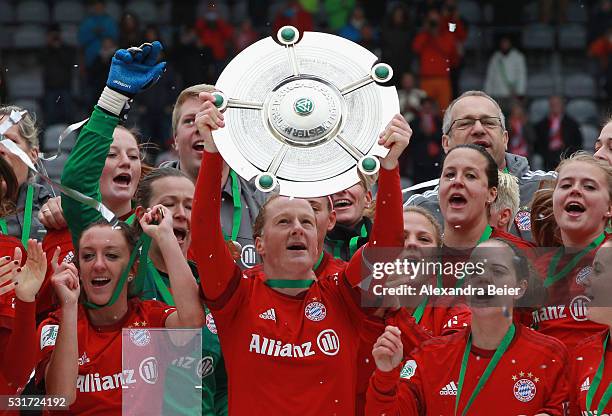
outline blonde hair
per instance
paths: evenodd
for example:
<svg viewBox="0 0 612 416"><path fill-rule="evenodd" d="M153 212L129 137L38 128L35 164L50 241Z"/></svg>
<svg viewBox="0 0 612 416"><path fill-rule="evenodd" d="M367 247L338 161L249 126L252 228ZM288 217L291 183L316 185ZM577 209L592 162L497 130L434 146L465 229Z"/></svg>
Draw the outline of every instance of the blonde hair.
<svg viewBox="0 0 612 416"><path fill-rule="evenodd" d="M36 114L17 106L9 105L7 106L0 107L0 117L9 116L14 111L20 112L25 110L26 113L17 124L19 130L19 134L25 139L30 149L31 148L39 148L39 134L40 130L36 124Z"/></svg>
<svg viewBox="0 0 612 416"><path fill-rule="evenodd" d="M175 136L181 114L181 108L184 103L189 99L193 98L197 98L200 93L205 92L211 93L217 90L215 88L213 85L205 84L198 84L189 87L183 90L179 95L175 103L172 114L172 136Z"/></svg>
<svg viewBox="0 0 612 416"><path fill-rule="evenodd" d="M422 207L409 205L404 207L403 212L406 213L416 213L421 215L425 217L431 224L434 229L434 235L435 243L438 247L442 247L442 234L441 227L439 223L435 217L429 211Z"/></svg>
<svg viewBox="0 0 612 416"><path fill-rule="evenodd" d="M514 218L518 212L520 204L520 193L518 183L518 178L510 174L498 170L498 176L497 197L490 207L490 211L497 212L509 207L511 211L511 218Z"/></svg>
<svg viewBox="0 0 612 416"><path fill-rule="evenodd" d="M591 153L581 150L574 153L561 161L555 170L557 174L557 179L554 184L555 189L561 172L564 167L573 162L581 162L589 164L600 169L604 172L608 186L609 201L612 202L612 167L606 162L595 158Z"/></svg>

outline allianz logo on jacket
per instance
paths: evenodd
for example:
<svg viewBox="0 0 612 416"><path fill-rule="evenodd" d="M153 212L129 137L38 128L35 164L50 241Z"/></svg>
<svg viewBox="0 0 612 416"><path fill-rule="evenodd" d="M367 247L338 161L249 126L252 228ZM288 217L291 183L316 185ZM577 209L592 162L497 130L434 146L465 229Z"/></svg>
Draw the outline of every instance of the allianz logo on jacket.
<svg viewBox="0 0 612 416"><path fill-rule="evenodd" d="M312 341L308 341L300 344L284 343L283 341L269 338L253 333L251 339L249 347L249 351L258 354L276 357L283 357L300 358L307 357L317 354ZM340 349L340 340L336 332L332 329L325 329L317 335L316 346L319 351L325 355L332 356L337 355Z"/></svg>
<svg viewBox="0 0 612 416"><path fill-rule="evenodd" d="M101 391L111 390L120 388L124 385L133 384L137 382L137 381L134 375L135 371L132 369L127 369L112 375L102 376L98 373L81 375L78 374L76 387L80 393L93 393Z"/></svg>

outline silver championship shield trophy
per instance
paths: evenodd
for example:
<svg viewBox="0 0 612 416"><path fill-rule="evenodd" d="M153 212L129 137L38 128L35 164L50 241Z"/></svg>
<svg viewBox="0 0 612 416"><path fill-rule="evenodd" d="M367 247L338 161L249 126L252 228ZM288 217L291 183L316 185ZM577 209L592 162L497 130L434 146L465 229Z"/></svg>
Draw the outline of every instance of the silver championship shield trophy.
<svg viewBox="0 0 612 416"><path fill-rule="evenodd" d="M268 192L278 187L282 195L301 197L314 197L332 194L356 184L359 180L357 168L365 174L375 174L379 168L378 156L384 157L389 151L378 144L379 134L400 108L395 87L380 86L393 76L391 66L377 62L377 57L361 46L338 36L315 32L306 32L301 35L295 27L285 26L277 32L278 44L270 37L259 41L248 47L230 62L220 76L216 85L215 105L225 112L226 127L214 133L215 141L220 152L231 168L247 180L255 179L255 184L261 191Z"/></svg>

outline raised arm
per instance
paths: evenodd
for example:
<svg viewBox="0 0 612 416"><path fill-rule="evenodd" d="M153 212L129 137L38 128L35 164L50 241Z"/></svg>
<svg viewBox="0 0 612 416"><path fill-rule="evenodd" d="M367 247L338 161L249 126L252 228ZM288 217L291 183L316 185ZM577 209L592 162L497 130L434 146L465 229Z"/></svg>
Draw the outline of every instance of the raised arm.
<svg viewBox="0 0 612 416"><path fill-rule="evenodd" d="M50 395L55 395L66 397L69 404L73 404L76 399L76 383L78 372L78 339L77 335L78 301L80 290L78 272L74 264L62 263L58 268L52 279L60 305L60 326L54 330L58 331L55 340L53 333L54 329L48 328L49 334L45 333L45 326L43 322L41 337L41 347L54 346L44 374L46 393Z"/></svg>
<svg viewBox="0 0 612 416"><path fill-rule="evenodd" d="M168 210L162 205L155 205L141 217L140 224L144 232L155 241L163 257L166 266L174 301L177 311L166 318L166 328L196 328L204 326L204 311L199 298L198 286L186 259L184 258L173 230L173 219ZM165 214L160 216L160 210Z"/></svg>
<svg viewBox="0 0 612 416"><path fill-rule="evenodd" d="M128 101L138 93L156 82L165 68L165 62L155 64L163 47L157 41L140 48L130 51L123 49L118 50L113 57L106 85L88 122L82 130L63 170L61 183L101 202L99 183L109 149L113 140L112 136L121 116L124 116L129 108ZM101 218L99 212L72 199L68 195L64 195L61 200L62 206L75 246L83 229L89 224Z"/></svg>
<svg viewBox="0 0 612 416"><path fill-rule="evenodd" d="M399 157L409 144L412 134L412 130L402 115L396 114L380 135L378 143L390 149L389 153L381 161L381 168L379 172L379 187L376 198L376 208L373 226L369 241L365 247L403 247L403 205L399 172ZM362 249L352 257L346 270L348 281L354 286L359 283L363 277L361 272L362 258Z"/></svg>
<svg viewBox="0 0 612 416"><path fill-rule="evenodd" d="M417 415L421 414L417 396L409 384L401 382L401 377L408 379L414 386L418 386L420 379L416 369L416 365L411 365L411 361L407 361L402 369L401 365L403 354L403 348L400 330L393 326L387 326L384 332L374 345L372 353L376 363L377 368L370 379L370 383L366 395L366 416L395 415Z"/></svg>
<svg viewBox="0 0 612 416"><path fill-rule="evenodd" d="M192 217L198 219L192 222L192 246L201 279L201 285L206 299L214 301L220 298L226 291L231 280L239 270L232 257L224 241L220 220L222 171L224 162L213 140L211 131L224 126L223 116L214 105L214 97L207 93L200 93L203 103L196 117L196 123L200 134L204 140L204 154L197 181L192 210Z"/></svg>
<svg viewBox="0 0 612 416"><path fill-rule="evenodd" d="M15 309L15 320L9 341L0 360L0 370L5 378L14 386L21 386L26 383L31 372L35 365L37 356L36 343L36 324L35 320L36 304L36 296L43 282L46 270L46 256L42 249L42 245L31 238L28 242L28 258L25 265L20 269L13 261L1 268L13 266L17 269L7 275L12 276L12 284L17 283L14 287L16 296ZM22 253L20 248L16 248L14 260L20 262Z"/></svg>

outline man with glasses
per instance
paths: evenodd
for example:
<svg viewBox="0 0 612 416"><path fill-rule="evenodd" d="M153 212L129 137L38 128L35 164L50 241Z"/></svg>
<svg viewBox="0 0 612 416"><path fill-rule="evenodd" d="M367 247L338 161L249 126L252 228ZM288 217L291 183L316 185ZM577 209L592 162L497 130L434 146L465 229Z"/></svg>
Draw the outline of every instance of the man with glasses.
<svg viewBox="0 0 612 416"><path fill-rule="evenodd" d="M450 103L444 115L442 131L442 146L446 154L452 148L458 145L469 143L483 146L491 155L498 165L499 169L518 178L520 193L520 208L514 220L514 224L511 228L512 233L526 240L531 241L531 229L529 205L534 193L539 187L541 181L553 178L554 172L532 171L525 157L506 152L508 140L508 133L505 126L505 118L499 106L495 100L482 91L467 91ZM429 210L443 224L442 215L440 211L438 196L438 186L432 190L411 196L404 205L421 206Z"/></svg>

